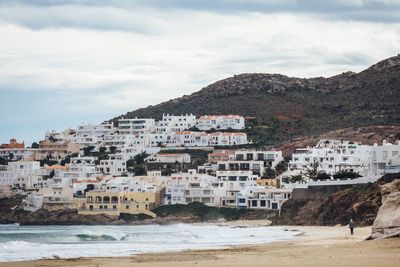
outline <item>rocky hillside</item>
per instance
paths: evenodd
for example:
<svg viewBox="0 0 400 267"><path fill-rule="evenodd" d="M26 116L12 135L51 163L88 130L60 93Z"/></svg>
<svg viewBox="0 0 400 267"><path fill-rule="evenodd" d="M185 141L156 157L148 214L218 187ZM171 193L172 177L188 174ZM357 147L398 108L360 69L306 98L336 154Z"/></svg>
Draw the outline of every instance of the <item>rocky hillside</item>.
<svg viewBox="0 0 400 267"><path fill-rule="evenodd" d="M321 77L308 79L289 77L278 74L249 73L237 75L214 83L193 94L175 99L153 106L136 110L123 115L127 118L138 117L151 117L160 118L163 113L171 113L175 114L192 113L196 115L209 114L221 114L234 113L246 116L253 127L249 135L256 141L260 141L264 145L273 145L302 136L315 135L342 128L376 125L400 125L400 117L400 55L379 62L360 73L347 72L328 78ZM121 116L113 119L114 123Z"/></svg>
<svg viewBox="0 0 400 267"><path fill-rule="evenodd" d="M383 201L382 196L387 194L387 186L394 181L400 182L400 174L387 174L375 183L355 185L351 187L331 193L327 198L323 196L305 200L298 200L290 199L282 205L281 215L276 223L286 225L335 225L339 224L344 225L348 224L349 219L353 218L357 226L369 226L374 223Z"/></svg>

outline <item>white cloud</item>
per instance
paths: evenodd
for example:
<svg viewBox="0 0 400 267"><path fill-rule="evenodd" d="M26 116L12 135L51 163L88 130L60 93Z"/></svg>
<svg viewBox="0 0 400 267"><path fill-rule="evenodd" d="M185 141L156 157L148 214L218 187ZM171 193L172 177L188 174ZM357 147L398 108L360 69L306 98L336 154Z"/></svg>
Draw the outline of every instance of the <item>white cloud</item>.
<svg viewBox="0 0 400 267"><path fill-rule="evenodd" d="M77 117L78 122L94 116L106 119L134 109L163 101L196 91L214 81L243 72L281 73L291 76L305 77L334 75L348 70L359 71L380 60L398 53L400 45L400 23L371 22L348 20L333 20L320 14L286 12L288 13L238 12L227 13L210 12L205 9L188 9L122 8L103 6L82 6L74 5L43 7L30 6L4 6L0 7L0 95L18 94L22 104L35 100L38 104L32 107L30 116L37 111L40 116L47 116L41 106L55 105L51 115L57 114L71 118ZM9 104L0 99L0 111L7 117L18 116Z"/></svg>

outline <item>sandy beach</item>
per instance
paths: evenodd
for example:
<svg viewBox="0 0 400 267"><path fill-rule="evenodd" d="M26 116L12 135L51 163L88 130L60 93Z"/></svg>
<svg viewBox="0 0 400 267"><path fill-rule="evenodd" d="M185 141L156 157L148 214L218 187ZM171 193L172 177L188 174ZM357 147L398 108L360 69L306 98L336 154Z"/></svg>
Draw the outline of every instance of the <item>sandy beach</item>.
<svg viewBox="0 0 400 267"><path fill-rule="evenodd" d="M133 255L129 257L97 258L58 259L0 263L0 266L9 267L48 266L91 266L95 267L118 266L140 266L144 267L181 266L231 266L311 266L360 266L364 267L375 266L400 266L400 239L393 239L365 241L371 231L370 227L356 228L354 236L350 236L348 227L314 227L288 226L284 228L290 231L296 230L301 231L301 235L292 240L288 241L249 246L242 246L217 250L203 250ZM246 223L237 222L233 225L242 225ZM252 222L251 226L264 223Z"/></svg>

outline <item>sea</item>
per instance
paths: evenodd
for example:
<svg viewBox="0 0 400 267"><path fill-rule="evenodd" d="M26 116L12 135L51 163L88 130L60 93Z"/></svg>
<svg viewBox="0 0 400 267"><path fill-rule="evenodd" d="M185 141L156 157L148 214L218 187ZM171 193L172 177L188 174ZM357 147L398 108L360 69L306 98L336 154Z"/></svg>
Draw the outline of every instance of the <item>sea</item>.
<svg viewBox="0 0 400 267"><path fill-rule="evenodd" d="M282 227L256 226L241 226L210 224L181 224L159 225L130 225L90 226L86 225L68 226L21 226L16 224L0 225L0 262L58 258L95 257L105 257L126 256L143 253L177 251L192 249L212 249L232 247L236 245L257 244L288 240L298 235L299 231L289 231Z"/></svg>

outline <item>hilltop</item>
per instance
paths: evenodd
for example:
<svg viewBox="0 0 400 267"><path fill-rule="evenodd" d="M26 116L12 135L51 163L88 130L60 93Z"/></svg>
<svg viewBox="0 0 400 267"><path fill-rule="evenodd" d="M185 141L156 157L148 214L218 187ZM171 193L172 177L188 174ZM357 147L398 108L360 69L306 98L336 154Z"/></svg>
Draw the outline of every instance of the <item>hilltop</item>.
<svg viewBox="0 0 400 267"><path fill-rule="evenodd" d="M316 135L343 128L377 125L400 125L400 55L384 60L358 73L348 72L327 78L322 77L312 78L297 78L276 74L248 73L237 75L216 82L192 94L164 102L160 104L132 111L113 119L114 123L118 118L151 117L160 118L163 113L178 114L192 113L196 115L211 114L240 114L246 117L251 128L248 132L250 138L256 141L260 141L261 145L274 145L303 136Z"/></svg>

